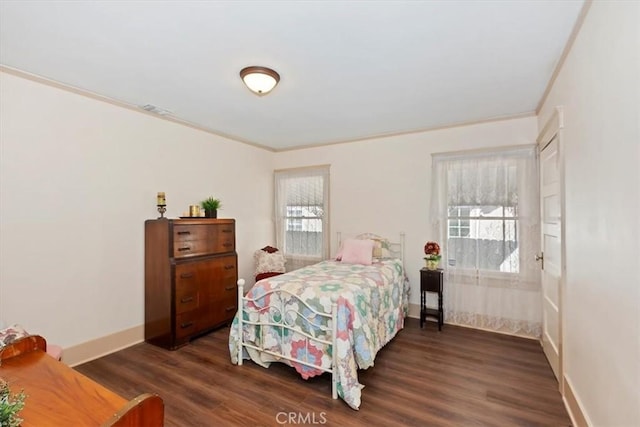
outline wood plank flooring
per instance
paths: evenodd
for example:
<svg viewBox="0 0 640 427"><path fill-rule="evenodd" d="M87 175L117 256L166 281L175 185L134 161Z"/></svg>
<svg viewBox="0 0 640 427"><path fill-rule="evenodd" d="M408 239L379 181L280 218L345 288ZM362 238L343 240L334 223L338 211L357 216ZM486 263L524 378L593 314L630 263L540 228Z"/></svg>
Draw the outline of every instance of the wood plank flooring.
<svg viewBox="0 0 640 427"><path fill-rule="evenodd" d="M360 411L353 410L340 399L331 400L331 378L327 375L305 381L290 367L276 363L265 369L247 360L242 367L230 364L227 327L197 339L179 350L169 351L143 343L76 367L78 371L90 377L128 399L144 392L156 392L165 400L165 426L275 426L303 424L335 426L569 426L571 422L563 405L556 381L537 341L446 325L438 333L436 324L430 322L421 330L416 319L407 319L406 326L395 339L378 353L374 368L359 372L359 380L364 386Z"/></svg>

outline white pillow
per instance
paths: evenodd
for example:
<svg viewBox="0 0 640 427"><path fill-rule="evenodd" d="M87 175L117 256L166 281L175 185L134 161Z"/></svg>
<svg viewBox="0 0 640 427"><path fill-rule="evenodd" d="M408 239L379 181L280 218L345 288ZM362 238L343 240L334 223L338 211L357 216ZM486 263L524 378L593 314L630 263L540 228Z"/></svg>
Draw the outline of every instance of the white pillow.
<svg viewBox="0 0 640 427"><path fill-rule="evenodd" d="M254 254L255 265L256 265L255 275L272 272L282 273L286 273L285 264L285 259L283 255L279 252L269 253L265 251L261 250L257 250Z"/></svg>

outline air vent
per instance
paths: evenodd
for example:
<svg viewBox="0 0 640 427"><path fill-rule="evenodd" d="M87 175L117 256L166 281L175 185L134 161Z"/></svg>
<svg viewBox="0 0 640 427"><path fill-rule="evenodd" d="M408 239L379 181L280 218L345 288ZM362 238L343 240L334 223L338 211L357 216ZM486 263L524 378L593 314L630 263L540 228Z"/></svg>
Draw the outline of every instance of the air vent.
<svg viewBox="0 0 640 427"><path fill-rule="evenodd" d="M163 116L172 114L169 110L165 110L151 104L147 104L143 106L140 107L143 109L149 112Z"/></svg>

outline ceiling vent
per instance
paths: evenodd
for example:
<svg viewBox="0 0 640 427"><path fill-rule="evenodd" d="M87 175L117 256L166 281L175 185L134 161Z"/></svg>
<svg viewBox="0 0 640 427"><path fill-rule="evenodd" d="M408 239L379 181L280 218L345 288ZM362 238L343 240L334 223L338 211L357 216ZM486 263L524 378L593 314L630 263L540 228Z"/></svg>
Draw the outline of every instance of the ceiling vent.
<svg viewBox="0 0 640 427"><path fill-rule="evenodd" d="M147 104L145 105L140 107L143 109L149 112L163 116L169 115L172 114L169 110L165 110L151 104Z"/></svg>

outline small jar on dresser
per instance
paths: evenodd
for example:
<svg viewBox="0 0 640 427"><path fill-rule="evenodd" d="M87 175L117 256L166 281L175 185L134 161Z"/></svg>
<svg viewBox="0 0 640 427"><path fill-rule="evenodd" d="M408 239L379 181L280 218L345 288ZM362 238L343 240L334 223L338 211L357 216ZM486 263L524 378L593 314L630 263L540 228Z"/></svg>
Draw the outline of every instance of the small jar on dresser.
<svg viewBox="0 0 640 427"><path fill-rule="evenodd" d="M146 220L145 225L145 341L169 349L175 349L187 343L192 338L230 322L237 311L237 255L235 251L235 219L168 219Z"/></svg>

